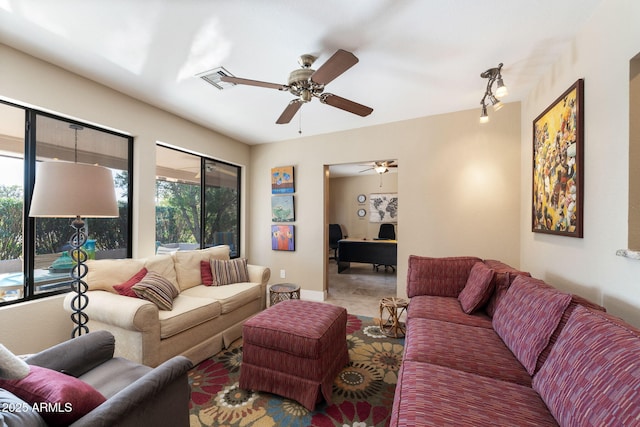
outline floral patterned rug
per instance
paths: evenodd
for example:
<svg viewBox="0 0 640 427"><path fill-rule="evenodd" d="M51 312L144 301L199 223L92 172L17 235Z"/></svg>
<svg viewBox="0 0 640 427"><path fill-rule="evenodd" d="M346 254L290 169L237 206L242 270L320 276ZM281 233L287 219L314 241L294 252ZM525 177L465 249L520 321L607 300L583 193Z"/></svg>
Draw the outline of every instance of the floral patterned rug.
<svg viewBox="0 0 640 427"><path fill-rule="evenodd" d="M323 400L312 413L296 402L268 393L247 391L239 388L238 381L242 357L242 343L239 339L232 346L193 368L188 374L192 391L190 407L190 423L192 427L213 426L296 427L319 426L340 426L357 427L386 426L389 422L397 377L405 340L386 337L371 318L348 315L347 334L350 362L338 375L333 386L333 405L327 405Z"/></svg>

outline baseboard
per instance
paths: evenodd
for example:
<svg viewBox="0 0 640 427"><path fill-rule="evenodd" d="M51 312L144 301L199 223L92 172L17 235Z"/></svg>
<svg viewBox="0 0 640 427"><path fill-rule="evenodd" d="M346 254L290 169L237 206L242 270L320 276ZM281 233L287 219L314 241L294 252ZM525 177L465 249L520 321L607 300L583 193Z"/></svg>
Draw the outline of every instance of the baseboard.
<svg viewBox="0 0 640 427"><path fill-rule="evenodd" d="M327 295L326 291L316 291L301 289L301 296L300 294L301 299L306 300L313 301L322 302L326 300Z"/></svg>

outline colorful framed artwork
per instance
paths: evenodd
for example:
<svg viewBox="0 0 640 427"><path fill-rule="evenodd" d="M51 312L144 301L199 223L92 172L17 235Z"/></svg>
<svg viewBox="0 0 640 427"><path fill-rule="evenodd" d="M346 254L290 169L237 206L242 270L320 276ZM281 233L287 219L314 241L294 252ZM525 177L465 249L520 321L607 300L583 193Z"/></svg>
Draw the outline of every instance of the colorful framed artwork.
<svg viewBox="0 0 640 427"><path fill-rule="evenodd" d="M369 201L370 199L369 210L370 215L368 220L371 222L379 222L398 223L398 198L397 193L381 193L379 194L370 194Z"/></svg>
<svg viewBox="0 0 640 427"><path fill-rule="evenodd" d="M293 193L295 192L294 179L294 166L285 166L283 167L277 167L271 169L271 174L272 194L280 194Z"/></svg>
<svg viewBox="0 0 640 427"><path fill-rule="evenodd" d="M271 228L272 250L287 251L295 251L294 225L272 225Z"/></svg>
<svg viewBox="0 0 640 427"><path fill-rule="evenodd" d="M583 238L583 161L584 105L584 81L580 78L533 121L533 161L532 232L555 234L579 238Z"/></svg>
<svg viewBox="0 0 640 427"><path fill-rule="evenodd" d="M294 195L277 195L272 197L271 201L272 219L273 222L292 222L295 220L294 201Z"/></svg>

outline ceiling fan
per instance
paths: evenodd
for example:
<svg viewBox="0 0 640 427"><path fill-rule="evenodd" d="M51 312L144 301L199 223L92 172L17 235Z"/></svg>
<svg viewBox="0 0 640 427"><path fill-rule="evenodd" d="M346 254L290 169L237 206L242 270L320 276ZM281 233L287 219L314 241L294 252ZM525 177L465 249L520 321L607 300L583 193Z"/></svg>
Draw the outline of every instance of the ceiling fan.
<svg viewBox="0 0 640 427"><path fill-rule="evenodd" d="M301 55L298 61L302 68L291 71L287 84L278 84L228 76L221 77L222 81L230 83L248 85L288 91L298 97L289 103L277 120L275 124L285 124L290 122L300 108L302 104L311 101L312 97L317 97L323 103L363 117L369 115L374 109L358 103L324 91L326 85L357 63L358 59L353 53L339 49L322 65L316 70L310 68L317 58L309 54Z"/></svg>
<svg viewBox="0 0 640 427"><path fill-rule="evenodd" d="M389 170L389 168L396 168L399 166L395 162L395 160L388 160L386 161L376 161L363 166L371 166L368 168L360 171L360 173L370 170L375 170L379 174L387 173Z"/></svg>

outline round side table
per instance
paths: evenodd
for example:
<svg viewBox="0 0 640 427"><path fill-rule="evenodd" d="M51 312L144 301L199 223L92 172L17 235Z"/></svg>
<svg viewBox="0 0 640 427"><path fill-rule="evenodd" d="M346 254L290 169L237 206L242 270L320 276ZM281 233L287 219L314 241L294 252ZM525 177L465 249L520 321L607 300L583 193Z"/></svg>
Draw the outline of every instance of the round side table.
<svg viewBox="0 0 640 427"><path fill-rule="evenodd" d="M276 284L272 285L269 289L270 295L270 306L272 306L279 302L287 300L296 299L300 300L300 286L290 283L284 283L282 284Z"/></svg>
<svg viewBox="0 0 640 427"><path fill-rule="evenodd" d="M404 323L400 321L401 316L405 313L409 303L407 300L395 297L388 297L380 300L380 328L383 333L389 337L400 338L405 337L406 328Z"/></svg>

